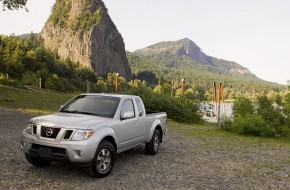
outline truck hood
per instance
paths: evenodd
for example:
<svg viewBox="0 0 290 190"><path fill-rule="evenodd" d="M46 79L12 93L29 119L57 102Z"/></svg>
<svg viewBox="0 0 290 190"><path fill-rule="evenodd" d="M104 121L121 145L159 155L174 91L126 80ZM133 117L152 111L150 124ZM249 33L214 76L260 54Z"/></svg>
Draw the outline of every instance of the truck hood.
<svg viewBox="0 0 290 190"><path fill-rule="evenodd" d="M110 118L101 117L95 116L82 114L62 113L59 112L54 114L36 117L31 119L29 122L33 124L36 124L48 126L55 126L65 128L83 129L90 128L90 126L100 124L98 123L104 122L104 123L109 120L113 120Z"/></svg>

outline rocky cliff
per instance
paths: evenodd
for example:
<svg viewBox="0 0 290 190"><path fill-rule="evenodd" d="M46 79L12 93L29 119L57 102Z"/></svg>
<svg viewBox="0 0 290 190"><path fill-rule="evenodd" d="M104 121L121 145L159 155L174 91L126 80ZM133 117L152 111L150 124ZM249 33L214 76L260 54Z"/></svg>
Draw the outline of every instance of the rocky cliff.
<svg viewBox="0 0 290 190"><path fill-rule="evenodd" d="M212 60L205 54L202 51L194 42L186 38L187 39L180 40L179 42L181 43L177 43L175 48L174 53L180 55L187 55L192 58L201 63L212 65L213 65Z"/></svg>
<svg viewBox="0 0 290 190"><path fill-rule="evenodd" d="M103 2L100 0L57 0L52 10L52 13L41 32L41 36L44 40L45 47L58 52L59 56L64 59L69 58L73 61L81 64L87 67L94 69L98 76L103 76L110 72L117 72L128 80L132 79L132 74L126 57L125 46L121 35L112 21Z"/></svg>

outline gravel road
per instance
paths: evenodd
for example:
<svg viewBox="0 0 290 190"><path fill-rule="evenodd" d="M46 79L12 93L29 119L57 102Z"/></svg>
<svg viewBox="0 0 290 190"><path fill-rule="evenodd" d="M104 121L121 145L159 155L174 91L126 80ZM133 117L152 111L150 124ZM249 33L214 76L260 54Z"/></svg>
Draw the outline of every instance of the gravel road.
<svg viewBox="0 0 290 190"><path fill-rule="evenodd" d="M28 120L36 115L8 109L0 108L0 143L1 147L0 166L0 189L117 189L290 189L290 147L286 144L279 144L270 146L266 143L248 143L245 137L238 138L230 143L225 143L224 137L215 137L196 135L188 136L184 134L175 132L169 132L161 145L160 152L155 156L144 155L144 146L140 146L126 152L119 154L113 171L108 177L100 179L94 179L87 175L84 169L70 165L53 163L50 167L38 168L28 164L20 147L19 143L20 135Z"/></svg>

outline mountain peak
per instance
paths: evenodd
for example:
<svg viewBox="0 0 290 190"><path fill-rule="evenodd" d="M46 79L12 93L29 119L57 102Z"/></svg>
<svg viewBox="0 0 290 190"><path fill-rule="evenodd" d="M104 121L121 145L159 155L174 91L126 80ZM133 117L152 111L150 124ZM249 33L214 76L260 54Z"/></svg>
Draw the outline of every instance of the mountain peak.
<svg viewBox="0 0 290 190"><path fill-rule="evenodd" d="M213 64L210 57L203 53L200 47L196 45L193 41L187 38L180 40L176 42L177 44L177 46L175 50L175 54L180 55L178 56L185 55L186 55L197 61L201 63L212 65L214 65Z"/></svg>
<svg viewBox="0 0 290 190"><path fill-rule="evenodd" d="M161 53L162 52L169 52L179 56L184 56L182 55L188 56L198 62L205 64L213 65L211 58L202 52L201 48L196 45L193 41L188 38L186 38L176 41L172 41L162 42L155 44L143 49L135 51L137 52L141 52L145 54L151 54L155 52Z"/></svg>
<svg viewBox="0 0 290 190"><path fill-rule="evenodd" d="M241 75L254 76L249 70L234 62L218 59L214 57L206 55L201 49L200 47L196 45L193 41L188 38L186 38L176 41L172 41L162 42L155 44L143 49L137 50L134 52L148 59L152 59L149 57L156 57L160 56L160 60L162 60L161 57L165 57L165 58L170 60L167 65L171 67L175 67L175 66L179 68L183 67L186 69L198 67L203 67L207 70L216 72L220 73L221 72L232 74L237 74ZM172 60L169 58L173 58Z"/></svg>

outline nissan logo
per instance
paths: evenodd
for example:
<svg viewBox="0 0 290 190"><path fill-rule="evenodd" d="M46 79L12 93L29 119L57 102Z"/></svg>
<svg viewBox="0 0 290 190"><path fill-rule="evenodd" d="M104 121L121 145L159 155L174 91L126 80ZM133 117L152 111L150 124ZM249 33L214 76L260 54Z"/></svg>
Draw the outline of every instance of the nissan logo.
<svg viewBox="0 0 290 190"><path fill-rule="evenodd" d="M54 132L53 128L46 128L46 134L47 136L51 136Z"/></svg>

